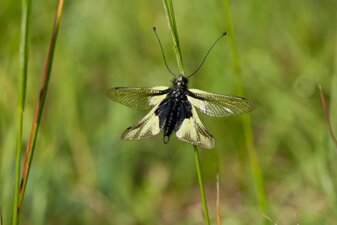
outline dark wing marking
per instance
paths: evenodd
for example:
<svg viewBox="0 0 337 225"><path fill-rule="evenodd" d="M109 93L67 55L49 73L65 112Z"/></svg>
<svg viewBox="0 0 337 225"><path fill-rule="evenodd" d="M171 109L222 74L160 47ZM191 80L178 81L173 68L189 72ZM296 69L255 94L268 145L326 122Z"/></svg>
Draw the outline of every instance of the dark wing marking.
<svg viewBox="0 0 337 225"><path fill-rule="evenodd" d="M168 87L162 86L156 86L158 87L148 88L130 88L122 87L112 88L107 91L107 94L110 99L134 109L139 110L150 110L156 105L163 99L165 98L167 91Z"/></svg>
<svg viewBox="0 0 337 225"><path fill-rule="evenodd" d="M200 147L210 149L214 148L215 142L215 140L211 134L209 134L209 133L201 122L197 114L196 110L194 106L192 106L192 116L189 118L184 120L181 125L180 128L176 131L176 135L179 140L187 142Z"/></svg>
<svg viewBox="0 0 337 225"><path fill-rule="evenodd" d="M160 130L159 123L159 117L155 114L155 110L157 109L159 104L156 105L148 114L135 125L126 129L123 133L121 138L124 140L136 140L148 138L152 137L158 134L159 134Z"/></svg>
<svg viewBox="0 0 337 225"><path fill-rule="evenodd" d="M244 113L253 111L255 107L249 100L241 97L232 96L216 94L211 93L203 91L196 89L189 89L189 93L187 95L189 101L203 113L210 116L217 117L224 117L238 115Z"/></svg>

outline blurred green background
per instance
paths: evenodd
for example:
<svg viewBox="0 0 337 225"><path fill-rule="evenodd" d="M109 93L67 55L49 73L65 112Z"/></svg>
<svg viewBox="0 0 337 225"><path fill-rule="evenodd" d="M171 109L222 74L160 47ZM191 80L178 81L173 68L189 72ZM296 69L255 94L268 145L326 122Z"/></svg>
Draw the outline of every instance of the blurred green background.
<svg viewBox="0 0 337 225"><path fill-rule="evenodd" d="M57 43L51 79L23 209L22 224L116 224L120 225L153 224L204 224L192 147L172 137L168 145L163 144L162 136L140 142L125 142L120 140L121 132L145 115L109 100L105 93L107 89L117 86L146 87L170 84L172 77L164 66L158 44L152 31L152 26L156 25L167 55L168 63L174 71L178 71L163 7L161 0L87 1L66 1ZM231 9L239 50L245 96L255 102L256 110L251 114L257 153L264 176L269 206L268 216L272 221L268 224L337 224L337 153L329 138L316 84L321 84L331 109L333 127L337 132L337 2L333 0L251 1L233 1ZM201 115L201 119L217 141L215 150L200 150L211 217L215 225L216 175L219 169L222 225L259 224L265 217L258 209L240 118L211 118ZM19 73L19 50L21 9L20 1L1 0L0 5L0 204L5 224L10 224L13 187L17 121L17 77ZM174 2L176 16L186 73L192 72L199 64L207 49L220 33L228 30L223 1L188 0ZM57 1L35 0L32 5L29 72L24 127L24 147L27 142L41 81ZM232 67L233 59L228 35L216 46L199 74L190 80L190 87L226 94L237 94L237 79Z"/></svg>

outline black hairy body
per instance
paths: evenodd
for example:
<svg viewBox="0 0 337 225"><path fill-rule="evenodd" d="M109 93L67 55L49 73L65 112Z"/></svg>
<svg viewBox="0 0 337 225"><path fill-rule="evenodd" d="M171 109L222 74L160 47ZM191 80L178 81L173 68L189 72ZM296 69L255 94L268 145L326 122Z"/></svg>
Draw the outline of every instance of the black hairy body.
<svg viewBox="0 0 337 225"><path fill-rule="evenodd" d="M172 132L178 130L185 119L192 117L192 107L190 102L188 101L187 96L190 93L187 88L188 80L184 76L180 76L173 81L173 87L166 90L167 96L160 104L158 108L156 109L155 113L159 118L159 123L160 129L164 130L164 138L163 136L164 143L167 143Z"/></svg>

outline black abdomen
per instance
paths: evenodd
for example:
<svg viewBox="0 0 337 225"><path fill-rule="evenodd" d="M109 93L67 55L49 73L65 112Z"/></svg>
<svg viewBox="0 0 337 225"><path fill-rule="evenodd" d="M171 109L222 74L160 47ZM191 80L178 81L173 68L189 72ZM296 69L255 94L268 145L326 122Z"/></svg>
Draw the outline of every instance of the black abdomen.
<svg viewBox="0 0 337 225"><path fill-rule="evenodd" d="M163 129L164 135L163 139L166 144L169 140L169 138L173 131L177 131L180 127L184 120L190 118L192 115L192 110L191 105L188 101L187 97L182 89L172 89L168 95L160 104L158 108L154 113L159 116L159 123L160 129Z"/></svg>

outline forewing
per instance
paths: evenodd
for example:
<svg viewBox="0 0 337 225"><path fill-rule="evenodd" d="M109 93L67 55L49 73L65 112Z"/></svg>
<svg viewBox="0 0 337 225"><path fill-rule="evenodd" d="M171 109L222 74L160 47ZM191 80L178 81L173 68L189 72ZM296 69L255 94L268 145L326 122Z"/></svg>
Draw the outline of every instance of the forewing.
<svg viewBox="0 0 337 225"><path fill-rule="evenodd" d="M189 118L184 120L176 133L176 135L178 139L198 146L204 148L210 149L214 148L215 142L215 140L211 134L209 134L209 133L201 122L198 116L194 106L192 106L192 116Z"/></svg>
<svg viewBox="0 0 337 225"><path fill-rule="evenodd" d="M112 88L108 90L107 94L112 100L137 110L148 110L152 109L155 105L159 104L161 100L163 100L166 96L166 91L169 87L161 86L156 86L158 87L148 88L132 88L122 87Z"/></svg>
<svg viewBox="0 0 337 225"><path fill-rule="evenodd" d="M203 113L210 116L217 117L224 117L237 115L253 111L255 107L249 100L241 97L225 95L215 94L203 91L196 89L189 89L190 93L188 95L188 100Z"/></svg>
<svg viewBox="0 0 337 225"><path fill-rule="evenodd" d="M157 109L159 104L156 105L148 114L135 125L126 129L123 133L122 135L122 139L125 140L136 140L149 138L159 134L160 130L159 123L159 117L155 114L155 110Z"/></svg>

